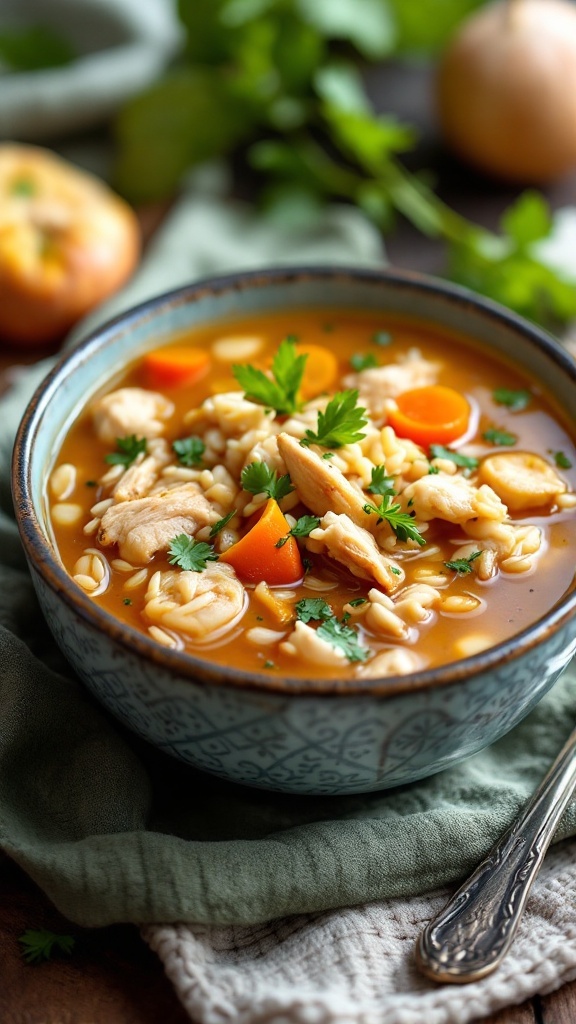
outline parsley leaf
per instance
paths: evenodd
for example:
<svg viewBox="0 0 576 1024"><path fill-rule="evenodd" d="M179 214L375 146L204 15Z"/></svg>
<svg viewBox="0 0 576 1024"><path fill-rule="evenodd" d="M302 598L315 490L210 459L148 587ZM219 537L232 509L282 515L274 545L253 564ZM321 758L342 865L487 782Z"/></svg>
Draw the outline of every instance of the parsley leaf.
<svg viewBox="0 0 576 1024"><path fill-rule="evenodd" d="M262 371L250 365L233 364L232 369L233 375L243 389L247 399L264 405L275 410L280 414L293 414L301 406L297 398L303 375L307 358L306 354L297 354L294 337L288 337L281 342L272 362L272 380Z"/></svg>
<svg viewBox="0 0 576 1024"><path fill-rule="evenodd" d="M237 513L237 509L232 509L228 514L221 519L214 523L211 528L209 533L209 537L212 538L216 536L234 517Z"/></svg>
<svg viewBox="0 0 576 1024"><path fill-rule="evenodd" d="M469 456L438 444L431 444L429 450L431 459L445 459L451 461L457 466L469 469L476 469L480 461L475 457Z"/></svg>
<svg viewBox="0 0 576 1024"><path fill-rule="evenodd" d="M520 411L526 408L532 397L531 392L525 389L516 390L504 388L498 388L493 391L492 397L497 404L506 406L512 411Z"/></svg>
<svg viewBox="0 0 576 1024"><path fill-rule="evenodd" d="M516 444L517 440L516 436L504 430L500 430L495 428L490 428L482 433L482 438L486 441L497 446L512 446Z"/></svg>
<svg viewBox="0 0 576 1024"><path fill-rule="evenodd" d="M472 572L472 562L478 558L482 554L482 550L475 551L467 558L457 559L444 562L444 565L448 568L462 575L468 574Z"/></svg>
<svg viewBox="0 0 576 1024"><path fill-rule="evenodd" d="M394 486L394 477L386 475L386 467L383 465L378 465L372 468L370 485L366 488L368 492L383 496L388 495L392 495L395 493Z"/></svg>
<svg viewBox="0 0 576 1024"><path fill-rule="evenodd" d="M315 620L326 620L333 617L333 612L330 606L323 599L317 598L306 598L300 600L295 606L296 615L299 620L305 623Z"/></svg>
<svg viewBox="0 0 576 1024"><path fill-rule="evenodd" d="M218 556L215 552L212 545L204 542L199 542L183 532L173 539L168 550L168 560L170 564L179 566L181 569L199 572L204 570L209 560L218 560Z"/></svg>
<svg viewBox="0 0 576 1024"><path fill-rule="evenodd" d="M286 543L290 536L295 537L304 537L309 535L320 523L320 518L316 516L304 515L298 519L294 526L289 531L286 535L278 540L275 545L278 549Z"/></svg>
<svg viewBox="0 0 576 1024"><path fill-rule="evenodd" d="M306 430L306 437L300 441L301 445L306 447L314 443L325 447L336 448L362 440L365 436L362 428L367 425L364 408L357 405L359 394L357 390L349 390L341 392L337 392L327 405L324 412L318 411L317 432Z"/></svg>
<svg viewBox="0 0 576 1024"><path fill-rule="evenodd" d="M35 964L49 960L55 950L70 955L75 945L75 940L72 936L56 934L46 929L27 930L17 939L22 947L22 956L26 963Z"/></svg>
<svg viewBox="0 0 576 1024"><path fill-rule="evenodd" d="M356 353L351 356L349 361L352 368L357 372L367 369L379 366L378 361L373 353Z"/></svg>
<svg viewBox="0 0 576 1024"><path fill-rule="evenodd" d="M354 608L362 605L366 603L368 599L363 597L359 597L352 600L348 602L350 606Z"/></svg>
<svg viewBox="0 0 576 1024"><path fill-rule="evenodd" d="M397 537L401 541L413 540L421 546L425 545L426 541L413 522L413 513L402 512L400 503L391 504L392 495L386 494L383 498L380 506L366 504L362 507L367 514L376 513L379 517L379 521L386 520Z"/></svg>
<svg viewBox="0 0 576 1024"><path fill-rule="evenodd" d="M104 457L104 461L109 464L114 465L119 464L127 468L133 463L140 453L146 453L147 447L146 437L138 439L134 433L125 437L116 439L116 443L118 451L114 453L108 454Z"/></svg>
<svg viewBox="0 0 576 1024"><path fill-rule="evenodd" d="M178 461L184 466L189 467L198 466L201 464L203 455L205 450L205 445L201 438L194 435L192 435L186 438L177 440L172 443L172 448L178 457Z"/></svg>
<svg viewBox="0 0 576 1024"><path fill-rule="evenodd" d="M557 467L563 469L567 469L572 468L572 463L563 451L557 451L553 453L554 460Z"/></svg>
<svg viewBox="0 0 576 1024"><path fill-rule="evenodd" d="M320 623L317 629L317 635L341 651L351 663L365 661L370 655L370 650L360 644L357 630L343 622L340 622L333 616Z"/></svg>
<svg viewBox="0 0 576 1024"><path fill-rule="evenodd" d="M244 468L241 475L243 489L253 494L265 493L269 497L279 501L294 490L289 475L285 474L278 478L276 470L272 470L265 462L255 461Z"/></svg>

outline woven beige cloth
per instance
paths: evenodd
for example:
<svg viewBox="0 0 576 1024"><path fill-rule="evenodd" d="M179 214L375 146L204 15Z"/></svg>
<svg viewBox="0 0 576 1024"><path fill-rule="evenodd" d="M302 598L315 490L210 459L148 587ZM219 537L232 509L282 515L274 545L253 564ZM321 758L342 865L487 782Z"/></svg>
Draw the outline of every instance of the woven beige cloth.
<svg viewBox="0 0 576 1024"><path fill-rule="evenodd" d="M436 985L419 975L414 964L414 946L420 931L450 896L448 890L410 899L397 899L319 915L299 916L257 926L216 928L175 924L144 929L143 936L160 957L180 999L192 1019L200 1024L424 1024L467 1024L534 995L548 993L576 977L576 840L560 843L550 851L534 887L516 939L501 967L490 977L466 986Z"/></svg>

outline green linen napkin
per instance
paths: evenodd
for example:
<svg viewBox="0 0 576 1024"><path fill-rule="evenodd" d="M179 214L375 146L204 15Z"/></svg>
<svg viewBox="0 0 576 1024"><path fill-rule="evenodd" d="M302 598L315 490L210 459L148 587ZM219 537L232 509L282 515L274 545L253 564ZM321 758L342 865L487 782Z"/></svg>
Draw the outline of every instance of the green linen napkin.
<svg viewBox="0 0 576 1024"><path fill-rule="evenodd" d="M501 741L457 767L413 785L382 793L340 798L300 797L262 792L222 782L173 761L127 733L102 710L73 675L48 634L37 605L18 540L8 490L9 454L15 426L34 384L47 366L23 373L0 406L0 846L26 870L65 915L81 925L182 921L214 924L259 922L286 915L423 892L462 877L487 851L533 789L568 732L576 702L576 674L570 670L525 722ZM293 231L262 222L249 210L202 191L197 181L158 239L141 271L124 293L95 314L99 318L156 291L206 273L272 262L282 252L282 262L315 260L373 264L383 260L378 237L353 210L332 210L314 229ZM572 808L565 817L558 838L576 833L576 815Z"/></svg>

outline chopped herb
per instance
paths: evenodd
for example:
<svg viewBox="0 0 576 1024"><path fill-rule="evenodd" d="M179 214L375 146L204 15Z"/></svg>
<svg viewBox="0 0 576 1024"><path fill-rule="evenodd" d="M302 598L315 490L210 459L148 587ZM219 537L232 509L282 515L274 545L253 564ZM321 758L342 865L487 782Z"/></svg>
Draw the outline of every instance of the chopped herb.
<svg viewBox="0 0 576 1024"><path fill-rule="evenodd" d="M242 365L236 364L232 366L232 373L244 391L246 398L266 406L281 414L292 414L299 409L298 395L304 371L307 355L297 353L295 346L296 338L288 337L281 342L272 362L272 380L262 371L250 365Z"/></svg>
<svg viewBox="0 0 576 1024"><path fill-rule="evenodd" d="M398 568L391 566L390 569L391 572L396 575L401 575L401 570Z"/></svg>
<svg viewBox="0 0 576 1024"><path fill-rule="evenodd" d="M50 960L54 950L70 955L75 947L75 940L72 936L56 934L46 929L27 930L17 939L22 947L22 956L27 964L37 964L43 961Z"/></svg>
<svg viewBox="0 0 576 1024"><path fill-rule="evenodd" d="M126 467L130 466L141 453L146 453L147 447L146 437L138 439L134 433L125 437L116 439L117 452L108 454L104 457L104 461L109 464L114 465L120 464Z"/></svg>
<svg viewBox="0 0 576 1024"><path fill-rule="evenodd" d="M401 512L401 504L391 504L392 495L388 494L383 497L380 506L366 504L362 507L367 514L376 513L379 518L379 522L385 519L389 524L391 528L400 541L415 540L421 547L427 543L413 521L413 513Z"/></svg>
<svg viewBox="0 0 576 1024"><path fill-rule="evenodd" d="M14 180L10 188L10 193L17 196L30 197L36 193L36 184L29 178L22 177Z"/></svg>
<svg viewBox="0 0 576 1024"><path fill-rule="evenodd" d="M472 572L472 562L478 558L482 553L482 549L473 553L467 558L457 559L444 562L444 565L448 568L462 575L468 574Z"/></svg>
<svg viewBox="0 0 576 1024"><path fill-rule="evenodd" d="M407 503L407 507L409 508L413 507L414 503L414 502L413 498L410 498Z"/></svg>
<svg viewBox="0 0 576 1024"><path fill-rule="evenodd" d="M264 668L271 669L275 667L274 662L267 660L264 664Z"/></svg>
<svg viewBox="0 0 576 1024"><path fill-rule="evenodd" d="M531 392L525 389L514 390L505 388L498 388L493 391L492 396L494 401L498 404L506 406L512 411L520 411L526 408L531 400L532 396Z"/></svg>
<svg viewBox="0 0 576 1024"><path fill-rule="evenodd" d="M216 536L234 517L237 513L237 509L233 509L225 516L221 519L214 523L211 528L209 533L209 537L212 538Z"/></svg>
<svg viewBox="0 0 576 1024"><path fill-rule="evenodd" d="M313 567L313 563L312 562L309 558L305 557L302 560L303 565L305 572L306 573L310 572Z"/></svg>
<svg viewBox="0 0 576 1024"><path fill-rule="evenodd" d="M552 453L557 467L563 469L567 469L572 468L572 463L563 451L557 451Z"/></svg>
<svg viewBox="0 0 576 1024"><path fill-rule="evenodd" d="M367 603L368 598L361 597L352 600L348 602L351 607L358 607L366 603Z"/></svg>
<svg viewBox="0 0 576 1024"><path fill-rule="evenodd" d="M184 570L200 572L206 569L207 562L211 560L217 560L218 556L215 552L213 546L204 542L199 542L186 534L182 533L173 539L168 550L168 560L170 564L177 565Z"/></svg>
<svg viewBox="0 0 576 1024"><path fill-rule="evenodd" d="M289 475L285 474L278 478L276 470L272 470L265 462L255 461L244 468L241 475L242 486L247 491L254 494L264 493L278 501L294 490Z"/></svg>
<svg viewBox="0 0 576 1024"><path fill-rule="evenodd" d="M278 540L275 545L278 549L286 543L290 536L295 537L304 537L309 535L320 523L320 518L315 516L305 515L298 519L294 526L289 531L286 535Z"/></svg>
<svg viewBox="0 0 576 1024"><path fill-rule="evenodd" d="M445 459L450 461L461 468L473 469L477 468L479 461L476 457L466 455L462 453L443 446L438 444L431 444L429 450L431 459Z"/></svg>
<svg viewBox="0 0 576 1024"><path fill-rule="evenodd" d="M341 621L344 625L345 624L350 620L351 616L349 612L345 612L342 617Z"/></svg>
<svg viewBox="0 0 576 1024"><path fill-rule="evenodd" d="M385 347L392 343L392 336L389 332L383 331L378 331L373 334L371 339L373 343L381 347Z"/></svg>
<svg viewBox="0 0 576 1024"><path fill-rule="evenodd" d="M326 451L328 452L323 453L322 457L324 460L328 460L333 458L334 456L334 452L330 451Z"/></svg>
<svg viewBox="0 0 576 1024"><path fill-rule="evenodd" d="M300 441L301 445L306 447L313 443L327 447L336 448L362 440L366 436L362 429L368 422L364 415L367 410L357 405L359 394L357 390L348 390L343 392L337 392L327 405L325 411L318 411L317 433L306 429L306 437Z"/></svg>
<svg viewBox="0 0 576 1024"><path fill-rule="evenodd" d="M305 623L315 620L326 620L333 617L333 612L330 606L323 599L317 598L306 598L300 600L295 606L296 615L299 620Z"/></svg>
<svg viewBox="0 0 576 1024"><path fill-rule="evenodd" d="M201 438L194 435L192 435L186 438L177 440L173 442L172 447L178 457L178 461L184 466L189 467L198 466L201 464L203 455L205 450L205 445Z"/></svg>
<svg viewBox="0 0 576 1024"><path fill-rule="evenodd" d="M439 474L440 470L437 466L429 465L428 471L428 475L434 475Z"/></svg>
<svg viewBox="0 0 576 1024"><path fill-rule="evenodd" d="M366 491L382 496L395 494L394 485L394 478L386 474L386 467L383 465L378 465L372 468L371 477L371 482Z"/></svg>
<svg viewBox="0 0 576 1024"><path fill-rule="evenodd" d="M485 441L497 446L512 446L516 444L517 440L516 436L504 430L500 430L495 428L490 428L483 432L482 436Z"/></svg>
<svg viewBox="0 0 576 1024"><path fill-rule="evenodd" d="M260 622L264 621L263 616L259 615L256 616L256 621Z"/></svg>
<svg viewBox="0 0 576 1024"><path fill-rule="evenodd" d="M364 354L356 353L350 357L350 366L357 372L367 369L379 366L378 361L373 353L368 353Z"/></svg>
<svg viewBox="0 0 576 1024"><path fill-rule="evenodd" d="M85 486L90 487L92 488L97 486L97 481L95 480L89 480L85 481Z"/></svg>
<svg viewBox="0 0 576 1024"><path fill-rule="evenodd" d="M341 651L350 662L366 661L370 654L370 650L360 644L357 630L344 622L340 622L333 616L320 623L317 629L317 635Z"/></svg>
<svg viewBox="0 0 576 1024"><path fill-rule="evenodd" d="M132 605L132 599L128 597L127 597L123 599L123 603L125 606L129 606Z"/></svg>

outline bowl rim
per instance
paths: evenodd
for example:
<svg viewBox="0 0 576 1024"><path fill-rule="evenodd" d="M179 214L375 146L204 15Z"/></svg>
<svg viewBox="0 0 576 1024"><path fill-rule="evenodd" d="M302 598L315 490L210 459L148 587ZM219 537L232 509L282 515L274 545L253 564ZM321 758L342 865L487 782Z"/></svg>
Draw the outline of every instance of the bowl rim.
<svg viewBox="0 0 576 1024"><path fill-rule="evenodd" d="M249 672L206 660L187 652L167 649L97 605L74 583L51 549L41 528L32 497L30 452L47 408L63 376L78 371L95 351L112 344L136 326L158 315L164 309L237 290L264 288L277 284L290 284L302 280L344 279L373 285L384 282L396 288L436 295L466 307L523 335L524 340L549 357L576 384L576 364L552 335L513 312L468 289L419 272L384 268L367 268L339 265L325 265L273 267L208 277L151 297L119 314L92 330L77 346L63 354L36 389L18 426L12 461L12 489L18 527L27 558L40 578L78 617L130 653L192 683L248 690L263 694L297 695L317 698L329 696L357 697L367 695L390 699L409 692L436 689L452 686L515 661L561 630L576 611L576 588L564 595L543 617L504 641L477 654L444 665L401 676L375 677L360 680L347 678L323 679Z"/></svg>

